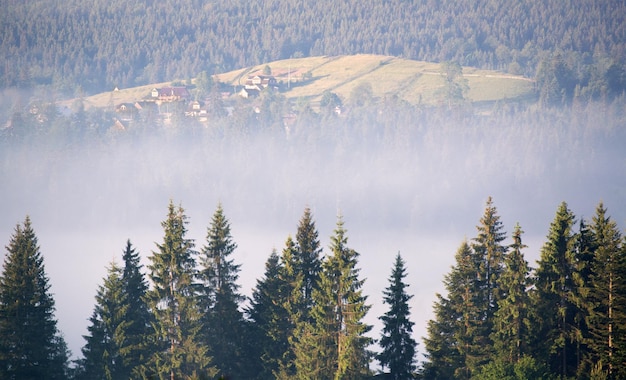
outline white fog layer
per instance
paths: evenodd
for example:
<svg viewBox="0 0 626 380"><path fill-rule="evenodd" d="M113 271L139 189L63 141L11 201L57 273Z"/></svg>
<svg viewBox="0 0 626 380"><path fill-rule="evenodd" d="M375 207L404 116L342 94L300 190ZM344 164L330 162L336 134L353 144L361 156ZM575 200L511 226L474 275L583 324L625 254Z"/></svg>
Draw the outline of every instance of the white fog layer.
<svg viewBox="0 0 626 380"><path fill-rule="evenodd" d="M6 246L17 224L29 215L37 235L56 303L56 318L74 356L79 356L98 285L112 259L119 263L126 239L130 239L145 261L164 236L160 223L165 219L169 200L181 205L189 217L189 237L195 239L198 250L205 243L206 231L218 203L222 204L237 245L234 260L243 265L239 282L247 296L264 272L264 264L273 248L281 250L288 235L294 235L305 207L310 206L326 253L338 213L344 216L349 245L361 253L359 264L371 308L366 322L376 325L370 334L377 339L381 333L378 317L386 311L381 299L397 252L401 253L406 262L416 340L422 340L437 292L443 291L442 279L454 262L454 253L464 238L473 239L488 196L492 196L509 237L517 221L523 227L526 259L533 266L559 202L566 201L578 218L590 218L601 200L620 227L626 225L626 182L625 119L621 113L612 111L610 119L601 107L590 106L583 110L500 117L496 123L488 117L455 118L431 117L427 120L407 120L390 127L360 125L302 126L284 131L249 132L218 129L188 134L173 130L132 137L121 135L99 142L76 142L70 145L38 140L22 145L4 145L0 154L0 236Z"/></svg>

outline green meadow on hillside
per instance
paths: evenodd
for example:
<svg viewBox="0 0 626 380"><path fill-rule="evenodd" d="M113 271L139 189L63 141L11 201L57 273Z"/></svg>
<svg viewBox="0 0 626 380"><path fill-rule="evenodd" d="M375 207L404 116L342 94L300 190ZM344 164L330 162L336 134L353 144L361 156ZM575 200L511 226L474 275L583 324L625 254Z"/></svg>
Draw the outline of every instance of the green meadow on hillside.
<svg viewBox="0 0 626 380"><path fill-rule="evenodd" d="M444 86L444 77L441 71L441 64L377 55L352 55L346 56L299 58L278 61L214 75L214 79L232 88L233 94L242 87L248 75L262 74L267 65L273 75L281 85L282 94L289 100L306 99L313 103L318 102L324 91L332 91L344 99L348 99L355 88L363 83L370 83L375 98L382 99L394 96L412 104L434 105L442 102L442 90ZM468 86L465 98L472 102L491 102L506 99L511 100L532 98L534 81L528 78L487 70L463 67L463 76ZM159 83L134 88L120 89L91 96L84 99L86 107L106 107L114 104L137 101L147 96L152 88L171 85L169 83ZM188 83L188 80L178 79L179 83Z"/></svg>

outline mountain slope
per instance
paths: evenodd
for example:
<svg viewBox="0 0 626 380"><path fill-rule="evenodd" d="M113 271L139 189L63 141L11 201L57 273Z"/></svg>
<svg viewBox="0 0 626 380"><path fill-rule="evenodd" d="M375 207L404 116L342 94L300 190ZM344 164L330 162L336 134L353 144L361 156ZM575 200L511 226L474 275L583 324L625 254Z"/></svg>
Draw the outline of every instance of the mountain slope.
<svg viewBox="0 0 626 380"><path fill-rule="evenodd" d="M583 88L596 69L602 75L610 64L624 62L626 49L626 2L619 0L548 0L544 1L464 0L439 1L427 0L321 0L313 2L301 0L270 0L266 1L144 0L34 0L25 2L4 0L0 20L0 57L5 58L0 70L0 87L46 85L71 94L79 87L89 95L119 86L128 87L164 81L170 78L188 79L203 71L217 73L257 64L295 57L356 54L380 54L434 62L455 61L463 65L535 76L540 63L556 52L561 52L569 67L576 68L577 79Z"/></svg>
<svg viewBox="0 0 626 380"><path fill-rule="evenodd" d="M412 104L436 104L441 101L443 96L444 80L440 64L376 55L353 55L355 56L317 57L282 60L215 75L215 79L230 89L233 95L242 88L248 75L259 74L268 66L272 74L280 84L282 94L289 100L304 99L314 103L318 101L326 90L335 93L344 99L349 99L357 87L364 83L371 85L373 96L380 99L396 97ZM463 71L463 78L467 81L468 89L465 98L473 102L486 102L508 99L526 99L532 97L534 82L528 78L487 70L465 67ZM168 83L155 84L103 93L86 98L84 103L88 106L103 107L124 102L136 101L148 95L150 88L168 86Z"/></svg>

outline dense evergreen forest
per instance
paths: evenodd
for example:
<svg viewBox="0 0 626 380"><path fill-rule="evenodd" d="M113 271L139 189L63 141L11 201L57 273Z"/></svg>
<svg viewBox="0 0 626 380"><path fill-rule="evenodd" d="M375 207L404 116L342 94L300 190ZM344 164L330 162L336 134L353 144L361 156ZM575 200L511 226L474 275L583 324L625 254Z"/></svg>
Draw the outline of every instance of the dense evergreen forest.
<svg viewBox="0 0 626 380"><path fill-rule="evenodd" d="M626 36L625 3L618 0L603 1L585 0L559 1L494 1L360 0L338 1L326 0L313 2L280 0L262 1L151 0L147 1L37 0L27 2L3 1L0 17L0 55L5 59L0 66L0 87L27 87L43 85L63 96L95 93L146 84L192 78L204 71L211 73L222 72L285 58L365 53L387 55L434 62L453 61L465 66L494 69L540 79L547 66L556 58L561 70L556 82L571 96L576 91L597 98L625 88Z"/></svg>

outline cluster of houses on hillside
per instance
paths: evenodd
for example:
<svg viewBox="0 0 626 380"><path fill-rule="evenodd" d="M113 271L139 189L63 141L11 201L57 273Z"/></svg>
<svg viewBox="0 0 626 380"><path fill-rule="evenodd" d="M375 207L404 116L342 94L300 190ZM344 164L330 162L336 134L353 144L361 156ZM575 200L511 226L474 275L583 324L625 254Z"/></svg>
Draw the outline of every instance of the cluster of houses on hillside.
<svg viewBox="0 0 626 380"><path fill-rule="evenodd" d="M136 119L142 114L157 118L167 123L176 114L195 119L200 122L208 122L211 104L211 99L198 100L193 98L192 94L186 86L169 86L171 87L153 88L148 96L132 103L125 102L116 105L115 110L117 115L116 128L125 129L128 123ZM270 88L279 89L279 85L274 76L257 74L248 76L243 88L236 94L242 98L248 99L258 97L263 90ZM228 105L229 99L234 95L230 92L222 92L221 97L224 102L224 113L230 115L234 108Z"/></svg>

